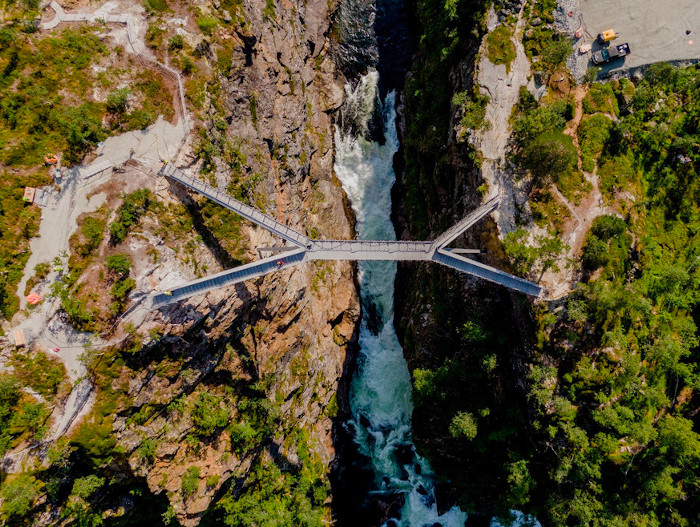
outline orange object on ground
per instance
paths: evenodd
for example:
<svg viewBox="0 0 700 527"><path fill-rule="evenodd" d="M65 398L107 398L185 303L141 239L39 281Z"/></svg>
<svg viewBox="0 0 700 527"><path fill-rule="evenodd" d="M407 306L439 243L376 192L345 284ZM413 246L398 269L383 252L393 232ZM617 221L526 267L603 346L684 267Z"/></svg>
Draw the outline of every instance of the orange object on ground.
<svg viewBox="0 0 700 527"><path fill-rule="evenodd" d="M24 202L33 203L36 191L36 189L32 187L25 187L23 197Z"/></svg>
<svg viewBox="0 0 700 527"><path fill-rule="evenodd" d="M47 164L56 164L58 161L58 157L54 155L46 155L44 159Z"/></svg>
<svg viewBox="0 0 700 527"><path fill-rule="evenodd" d="M26 301L30 304L35 305L39 303L42 299L43 298L36 293L32 293L26 297Z"/></svg>

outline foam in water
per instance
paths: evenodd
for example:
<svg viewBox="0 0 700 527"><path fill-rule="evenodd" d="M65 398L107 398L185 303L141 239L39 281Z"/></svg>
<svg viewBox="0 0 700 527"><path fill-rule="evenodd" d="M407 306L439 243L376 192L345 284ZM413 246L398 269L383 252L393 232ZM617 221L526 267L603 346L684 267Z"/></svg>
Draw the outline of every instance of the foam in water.
<svg viewBox="0 0 700 527"><path fill-rule="evenodd" d="M403 493L405 498L399 525L416 527L438 523L446 527L463 526L467 516L456 507L439 516L435 501L433 480L428 463L413 452L410 423L412 411L410 374L393 326L393 299L396 262L360 262L360 281L363 312L359 338L360 352L358 367L352 382L350 398L356 442L360 451L372 460L376 489ZM361 239L396 239L391 218L391 188L395 180L393 157L399 146L395 123L395 94L390 92L382 102L378 94L379 73L372 71L362 78L355 89L346 86L346 105L355 121L354 134L337 127L335 133L336 155L335 170L350 200L357 219L357 232ZM384 117L384 145L366 139L368 125L375 111ZM398 452L410 452L409 460ZM379 320L371 320L372 313Z"/></svg>

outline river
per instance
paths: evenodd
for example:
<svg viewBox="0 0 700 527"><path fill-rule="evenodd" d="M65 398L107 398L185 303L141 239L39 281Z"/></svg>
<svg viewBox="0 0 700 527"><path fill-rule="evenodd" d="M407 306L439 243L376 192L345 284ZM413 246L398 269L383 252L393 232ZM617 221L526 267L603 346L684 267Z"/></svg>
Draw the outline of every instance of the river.
<svg viewBox="0 0 700 527"><path fill-rule="evenodd" d="M393 324L394 285L396 262L360 262L359 273L362 308L362 317L359 335L360 351L350 390L351 421L349 425L359 452L370 459L374 476L374 492L401 496L403 503L400 512L386 522L386 526L418 526L439 524L448 527L465 525L466 515L455 507L440 516L436 505L433 477L427 462L415 453L411 436L411 378ZM379 90L379 73L371 70L352 88L348 85L342 125L336 127L335 138L336 151L335 170L349 198L357 220L356 229L359 238L393 240L396 235L391 220L391 188L395 180L393 158L399 147L396 130L395 93L390 91L382 100ZM378 141L372 140L370 126L373 121L383 123L383 137Z"/></svg>

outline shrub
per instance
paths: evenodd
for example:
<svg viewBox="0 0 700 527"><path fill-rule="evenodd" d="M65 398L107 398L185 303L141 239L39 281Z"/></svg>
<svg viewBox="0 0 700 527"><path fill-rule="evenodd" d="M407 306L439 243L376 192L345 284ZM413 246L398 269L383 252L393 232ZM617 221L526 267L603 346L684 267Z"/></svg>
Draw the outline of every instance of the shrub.
<svg viewBox="0 0 700 527"><path fill-rule="evenodd" d="M511 40L513 33L511 28L505 25L501 25L488 34L486 41L487 45L487 52L489 60L495 65L504 64L508 73L509 72L511 63L516 57L516 51L515 46Z"/></svg>
<svg viewBox="0 0 700 527"><path fill-rule="evenodd" d="M573 43L571 39L567 38L554 38L543 48L541 55L541 62L549 72L554 71L558 66L562 65L573 51Z"/></svg>
<svg viewBox="0 0 700 527"><path fill-rule="evenodd" d="M214 31L218 24L218 20L216 18L203 16L205 17L198 17L196 20L197 25L202 32L204 34L208 36L212 35Z"/></svg>
<svg viewBox="0 0 700 527"><path fill-rule="evenodd" d="M132 263L131 258L128 254L121 254L110 255L105 261L105 267L116 276L120 278L126 277L130 271Z"/></svg>
<svg viewBox="0 0 700 527"><path fill-rule="evenodd" d="M136 284L132 278L125 278L127 279L120 280L114 283L111 289L111 293L113 297L119 301L123 301L127 298L129 294L134 288Z"/></svg>
<svg viewBox="0 0 700 527"><path fill-rule="evenodd" d="M523 151L523 159L525 168L529 169L533 176L533 186L544 187L557 180L564 174L570 172L576 166L577 158L576 150L570 137L562 133L553 132L542 134L529 144Z"/></svg>
<svg viewBox="0 0 700 527"><path fill-rule="evenodd" d="M140 218L149 208L151 201L151 193L149 189L141 189L132 193L121 195L124 201L117 211L117 218L109 227L112 245L117 245L124 241L132 226L138 222Z"/></svg>
<svg viewBox="0 0 700 527"><path fill-rule="evenodd" d="M230 410L225 406L223 406L221 398L205 392L198 394L192 412L192 416L196 429L198 435L203 436L211 435L217 428L222 428L226 426L230 419Z"/></svg>
<svg viewBox="0 0 700 527"><path fill-rule="evenodd" d="M610 137L610 130L613 125L612 121L604 115L594 115L581 121L578 131L578 136L582 159L582 169L587 172L593 172L595 168L595 161L604 149L606 143Z"/></svg>
<svg viewBox="0 0 700 527"><path fill-rule="evenodd" d="M169 10L167 0L144 0L143 5L145 9L149 15L153 15L163 13Z"/></svg>
<svg viewBox="0 0 700 527"><path fill-rule="evenodd" d="M453 103L461 108L462 114L460 125L462 129L458 132L460 140L464 140L470 130L477 130L485 128L490 124L485 118L486 114L486 107L490 99L487 96L475 93L471 98L466 91L455 95L453 99Z"/></svg>
<svg viewBox="0 0 700 527"><path fill-rule="evenodd" d="M74 483L72 489L71 494L84 499L88 499L90 496L104 485L106 480L94 474L91 474L85 477L77 478Z"/></svg>
<svg viewBox="0 0 700 527"><path fill-rule="evenodd" d="M130 91L128 87L123 87L108 94L106 101L106 107L108 111L117 114L123 114L126 110Z"/></svg>
<svg viewBox="0 0 700 527"><path fill-rule="evenodd" d="M181 488L184 498L186 499L193 495L198 490L200 474L200 467L189 467L185 473L182 478L181 484Z"/></svg>
<svg viewBox="0 0 700 527"><path fill-rule="evenodd" d="M6 480L3 484L0 493L4 502L0 507L0 511L7 520L17 520L22 518L27 515L31 509L34 501L39 495L39 484L33 477L26 474L21 474L15 478Z"/></svg>
<svg viewBox="0 0 700 527"><path fill-rule="evenodd" d="M184 40L181 34L176 34L168 40L168 49L171 51L182 50L184 46Z"/></svg>

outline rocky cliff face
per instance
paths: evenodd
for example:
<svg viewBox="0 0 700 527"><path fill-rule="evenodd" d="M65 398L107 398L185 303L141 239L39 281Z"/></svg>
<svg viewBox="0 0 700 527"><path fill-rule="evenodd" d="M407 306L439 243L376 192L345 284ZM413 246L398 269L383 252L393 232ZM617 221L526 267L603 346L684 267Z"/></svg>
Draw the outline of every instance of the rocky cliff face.
<svg viewBox="0 0 700 527"><path fill-rule="evenodd" d="M250 467L273 463L284 472L314 467L312 484L325 489L328 468L334 457L332 423L337 411L336 395L360 311L353 269L349 263L318 262L212 293L149 315L130 315L113 340L120 344L91 358L89 370L98 390L96 408L77 432L85 446L95 443L83 431L106 427L134 475L145 477L151 493L168 496L173 516L184 526L197 525L216 497L245 495ZM196 108L194 137L183 151L181 162L213 183L311 237L350 238L353 232L342 190L333 173L333 113L343 101L343 85L329 56L327 34L334 4L325 0L283 1L248 0L200 5L199 15L236 22L216 29L215 37L202 36L185 23L185 45L195 49L203 85L195 76L188 81L188 95ZM143 216L137 235L125 240L131 250L138 287L145 290L170 281L196 278L236 262L257 259L256 247L282 244L265 231L240 222L231 215L216 216L219 223L235 225L235 240L222 238L211 226L207 202L173 185L157 194L166 208ZM176 224L182 211L180 201L192 216L197 233L178 238L163 218L164 210L177 210L172 225ZM313 495L312 506L328 514L328 502L322 493ZM94 462L118 472L124 471L93 450Z"/></svg>
<svg viewBox="0 0 700 527"><path fill-rule="evenodd" d="M234 477L238 486L244 484L247 471L256 458L265 455L292 465L300 463L297 448L309 449L326 468L334 457L331 429L336 392L348 358L347 345L352 338L360 309L351 264L345 263L306 264L291 271L235 287L235 291L220 291L163 313L167 336L182 334L188 345L171 343L170 352L182 355L187 366L173 379L164 379L157 371L164 362L143 369L129 385L129 395L134 397L134 405L171 401L185 393L186 406L200 401L203 393L223 394L226 401L240 404L232 413L233 422L250 423L253 419L240 408L241 399L229 392L243 390L258 382L259 397L275 405L264 435L246 443L231 435L231 428L215 432L196 448L187 442L197 421L196 412L181 411L136 426L123 419L116 427L125 448L136 448L144 434L158 441L150 463L137 453L129 457L133 470L146 476L152 492L166 491L182 525L195 525L227 480ZM250 182L246 196L277 219L313 237L349 238L353 233L344 205L342 189L333 176L332 113L341 105L344 91L329 57L326 35L333 5L325 0L283 1L273 9L263 0L248 0L242 5L246 22L229 36L232 46L230 73L221 79L221 92L209 95L227 124L224 132L216 119L202 118L209 139L236 145L246 162L234 172L218 159L214 173L219 187L229 188L242 180ZM254 257L253 247L280 244L266 232L246 227L250 242L245 256ZM183 479L190 467L199 467L197 491L183 494ZM307 446L290 440L289 435L301 429L308 437ZM188 310L200 328L181 323L183 310Z"/></svg>
<svg viewBox="0 0 700 527"><path fill-rule="evenodd" d="M470 521L476 521L482 511L488 518L499 505L498 494L508 492L501 466L509 462L491 454L499 451L498 441L511 441L512 429L522 417L520 406L523 374L520 363L529 343L520 328L528 322L527 308L505 289L437 266L399 265L396 301L396 326L414 382L413 436L420 454L429 459L440 480L438 498L440 505L449 507L456 502L470 512ZM461 115L452 98L460 92L468 97L475 88L473 76L481 32L479 6L475 4L472 11L460 12L461 19L437 16L431 25L422 26L422 42L407 81L406 93L401 115L405 159L395 191L395 215L400 239L432 239L481 203L484 182L476 153L457 132ZM506 262L495 221L487 217L455 242L455 246L485 249L480 261L503 269ZM434 13L431 1L418 2L419 13Z"/></svg>

